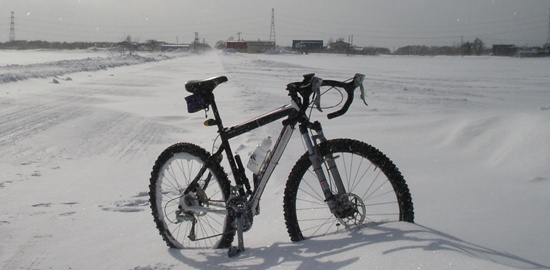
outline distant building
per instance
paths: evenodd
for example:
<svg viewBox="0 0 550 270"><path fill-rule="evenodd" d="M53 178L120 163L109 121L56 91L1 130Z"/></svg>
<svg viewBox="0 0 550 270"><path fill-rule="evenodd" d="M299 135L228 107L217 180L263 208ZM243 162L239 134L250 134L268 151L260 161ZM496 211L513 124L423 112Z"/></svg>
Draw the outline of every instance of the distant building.
<svg viewBox="0 0 550 270"><path fill-rule="evenodd" d="M525 47L527 48L522 48L518 49L517 57L538 57L542 56L542 50L539 50L539 48L531 47Z"/></svg>
<svg viewBox="0 0 550 270"><path fill-rule="evenodd" d="M493 45L492 50L493 55L498 56L512 56L516 55L518 51L518 47L514 45Z"/></svg>
<svg viewBox="0 0 550 270"><path fill-rule="evenodd" d="M161 47L161 51L186 51L190 50L190 45L188 44L162 44Z"/></svg>
<svg viewBox="0 0 550 270"><path fill-rule="evenodd" d="M318 52L323 50L323 41L321 40L293 40L292 47L293 50L304 52Z"/></svg>
<svg viewBox="0 0 550 270"><path fill-rule="evenodd" d="M230 49L236 51L236 52L247 53L262 53L266 52L275 48L275 42L273 41L247 41L242 40L238 41L227 41L226 45L226 49Z"/></svg>
<svg viewBox="0 0 550 270"><path fill-rule="evenodd" d="M339 53L346 54L351 52L351 45L352 44L341 41L336 41L336 42L329 44L328 49L331 53Z"/></svg>
<svg viewBox="0 0 550 270"><path fill-rule="evenodd" d="M226 46L227 49L232 49L238 52L244 53L247 52L248 48L247 42L241 40L239 41L227 41Z"/></svg>
<svg viewBox="0 0 550 270"><path fill-rule="evenodd" d="M259 41L247 41L247 52L250 53L263 53L270 50L275 49L275 42L273 41L263 41L257 40Z"/></svg>

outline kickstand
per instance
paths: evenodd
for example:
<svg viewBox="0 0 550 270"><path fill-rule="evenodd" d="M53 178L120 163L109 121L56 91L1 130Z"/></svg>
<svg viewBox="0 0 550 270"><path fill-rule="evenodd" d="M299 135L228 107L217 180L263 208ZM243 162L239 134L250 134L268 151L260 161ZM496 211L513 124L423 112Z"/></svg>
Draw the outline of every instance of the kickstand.
<svg viewBox="0 0 550 270"><path fill-rule="evenodd" d="M233 257L238 255L243 251L245 250L244 246L243 227L244 227L243 222L243 213L238 213L236 218L237 220L237 229L238 245L237 247L233 246L230 247L228 251L228 255L229 257Z"/></svg>

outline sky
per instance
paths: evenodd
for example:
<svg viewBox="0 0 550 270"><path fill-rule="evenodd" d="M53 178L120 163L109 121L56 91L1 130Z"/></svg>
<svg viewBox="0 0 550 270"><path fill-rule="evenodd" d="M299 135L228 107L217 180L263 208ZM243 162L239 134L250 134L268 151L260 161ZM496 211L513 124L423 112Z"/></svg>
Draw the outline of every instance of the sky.
<svg viewBox="0 0 550 270"><path fill-rule="evenodd" d="M547 42L549 32L550 0L343 0L339 1L325 0L305 0L301 1L283 0L272 1L262 0L115 0L0 0L0 43L9 41L11 25L11 12L14 12L15 40L78 41L121 41L130 35L134 41L144 42L151 39L173 43L189 43L193 41L197 32L200 40L213 46L217 41L240 38L246 40L270 40L272 31L272 9L274 9L274 29L276 44L289 47L293 40L323 40L325 44L331 40L343 39L357 46L374 46L395 49L406 45L451 46L479 38L487 45L498 44L513 44L523 46L539 46Z"/></svg>

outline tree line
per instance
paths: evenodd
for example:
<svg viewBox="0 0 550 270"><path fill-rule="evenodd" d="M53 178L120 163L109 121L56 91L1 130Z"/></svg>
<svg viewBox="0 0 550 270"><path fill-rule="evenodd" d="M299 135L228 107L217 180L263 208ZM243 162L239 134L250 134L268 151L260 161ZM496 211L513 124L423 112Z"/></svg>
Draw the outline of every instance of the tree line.
<svg viewBox="0 0 550 270"><path fill-rule="evenodd" d="M413 45L402 47L396 50L393 54L400 55L479 55L490 54L491 50L486 48L484 43L481 39L477 38L472 42L468 41L462 44L457 46L435 46Z"/></svg>
<svg viewBox="0 0 550 270"><path fill-rule="evenodd" d="M37 40L33 41L18 40L2 43L0 43L0 49L22 50L43 49L68 50L82 49L86 49L95 47L100 48L109 48L115 46L119 43L105 42L52 42Z"/></svg>
<svg viewBox="0 0 550 270"><path fill-rule="evenodd" d="M487 49L483 41L476 37L473 42L467 41L463 44L452 46L436 46L412 45L401 47L396 50L392 53L390 49L381 47L354 47L347 51L347 53L367 55L392 54L399 55L426 55L430 56L435 55L483 55L491 53L491 49ZM26 50L35 49L63 49L67 50L80 49L99 48L128 47L129 50L136 46L136 42L131 42L131 38L129 37L121 42L62 42L36 41L28 41L20 40L0 43L0 49ZM163 43L156 40L154 44L149 41L144 44L153 51L157 45ZM216 44L216 48L220 49L220 44ZM223 43L222 41L217 43Z"/></svg>

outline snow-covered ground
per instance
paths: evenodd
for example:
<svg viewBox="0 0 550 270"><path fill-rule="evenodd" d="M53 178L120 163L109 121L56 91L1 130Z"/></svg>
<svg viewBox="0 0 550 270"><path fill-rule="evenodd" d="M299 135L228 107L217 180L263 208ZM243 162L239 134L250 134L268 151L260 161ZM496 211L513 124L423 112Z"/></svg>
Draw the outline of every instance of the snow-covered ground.
<svg viewBox="0 0 550 270"><path fill-rule="evenodd" d="M530 59L486 57L419 57L316 55L183 54L171 59L113 68L86 69L106 57L88 52L50 52L46 62L43 51L19 52L1 52L0 76L7 73L7 65L42 65L27 79L0 83L0 260L0 269L380 269L550 269L550 225L550 58ZM327 137L350 137L368 142L387 154L401 170L410 187L415 208L416 224L396 223L295 243L289 241L283 220L282 203L284 183L292 165L303 152L300 140L295 137L274 174L262 201L262 214L255 219L253 228L245 234L246 252L236 258L228 258L225 250L169 250L155 228L148 204L148 179L153 163L164 148L176 142L190 141L209 149L216 135L213 127L203 127L204 113L186 113L184 82L224 74L230 79L215 90L225 125L235 124L286 103L285 85L312 71L322 78L344 80L359 72L366 75L369 108L357 101L345 116L330 121L321 115ZM245 156L264 137L280 127L276 124L232 140L239 152ZM59 60L72 60L71 69L60 67ZM52 69L61 81L53 84Z"/></svg>
<svg viewBox="0 0 550 270"><path fill-rule="evenodd" d="M0 66L11 65L17 65L34 64L52 62L63 60L75 60L100 57L107 57L113 54L103 50L50 50L45 49L41 50L22 51L12 50L0 50Z"/></svg>
<svg viewBox="0 0 550 270"><path fill-rule="evenodd" d="M115 53L106 51L85 50L80 53L77 53L81 51L68 51L67 59L63 59L64 54L54 51L47 51L33 51L29 54L35 58L16 58L22 54L15 51L0 51L0 60L0 83L14 82L34 78L42 78L53 77L52 82L57 83L61 80L71 80L70 77L61 78L57 77L69 73L87 71L95 71L105 69L156 61L168 58L168 56L159 54L150 54L146 57L137 54L125 55L116 55ZM3 62L9 63L9 61L15 62L7 65L2 65ZM60 60L53 60L60 57ZM37 62L32 63L33 59ZM16 63L25 63L23 64L14 64Z"/></svg>

